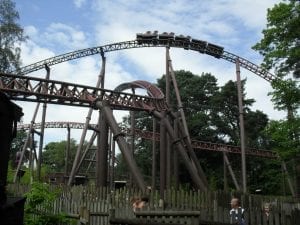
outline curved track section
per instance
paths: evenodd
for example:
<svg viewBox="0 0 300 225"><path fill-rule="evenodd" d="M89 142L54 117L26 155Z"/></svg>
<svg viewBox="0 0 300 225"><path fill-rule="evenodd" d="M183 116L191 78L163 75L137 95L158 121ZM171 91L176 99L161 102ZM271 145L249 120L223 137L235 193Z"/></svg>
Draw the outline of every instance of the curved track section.
<svg viewBox="0 0 300 225"><path fill-rule="evenodd" d="M129 89L134 89L139 88L143 89L147 91L148 96L158 99L163 99L164 97L164 95L162 91L155 85L150 83L150 82L139 80L131 82L127 83L124 83L118 86L113 91L122 92Z"/></svg>
<svg viewBox="0 0 300 225"><path fill-rule="evenodd" d="M213 48L207 48L203 49L203 46L199 45L187 45L186 41L180 40L165 40L156 39L152 40L147 40L146 42L142 42L137 40L120 42L106 45L79 50L67 53L43 60L26 66L21 68L20 71L15 71L12 73L17 73L22 75L26 74L42 69L44 69L45 65L51 66L57 64L64 62L69 61L80 58L97 54L103 54L107 52L129 49L135 48L156 47L169 47L182 48L186 50L191 50L196 51L200 53L211 55L217 58L221 58L230 62L234 63L239 59L240 66L256 74L266 80L270 82L277 79L274 75L248 60L226 51L223 51L216 57L216 50Z"/></svg>
<svg viewBox="0 0 300 225"><path fill-rule="evenodd" d="M215 143L207 142L195 140L191 140L193 149L202 150L222 152L241 154L241 149L237 146ZM76 122L45 122L45 128L63 128L80 129L84 129L84 123ZM253 156L269 158L273 158L274 159L279 157L276 152L268 150L263 150L252 148L246 148L246 154ZM153 140L153 132L137 129L135 129L135 133L138 137L149 140ZM30 124L19 124L17 127L18 130L26 130L30 129ZM35 123L33 127L35 129L41 129L41 123ZM160 134L155 132L155 140L160 142ZM130 128L126 129L122 129L124 133L129 133L131 132ZM89 126L94 129L98 126L95 124L90 124Z"/></svg>

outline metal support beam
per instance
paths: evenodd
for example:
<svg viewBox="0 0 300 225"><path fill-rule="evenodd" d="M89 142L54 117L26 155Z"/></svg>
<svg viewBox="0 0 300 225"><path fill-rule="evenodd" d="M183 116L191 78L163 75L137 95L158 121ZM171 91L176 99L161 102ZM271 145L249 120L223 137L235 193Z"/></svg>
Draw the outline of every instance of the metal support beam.
<svg viewBox="0 0 300 225"><path fill-rule="evenodd" d="M195 167L195 168L205 185L208 186L208 182L206 178L206 176L202 168L196 155L192 146L188 141L187 137L184 130L183 129L179 129L180 138L184 141L185 145L192 163L192 166ZM178 120L179 127L183 127L183 126L180 120Z"/></svg>
<svg viewBox="0 0 300 225"><path fill-rule="evenodd" d="M34 180L34 150L35 146L34 141L35 143L34 138L34 132L31 132L30 147L29 165L30 175L30 183L32 184Z"/></svg>
<svg viewBox="0 0 300 225"><path fill-rule="evenodd" d="M81 167L84 160L85 159L88 152L91 148L93 144L95 139L96 139L98 133L95 131L94 131L91 136L89 141L82 155L79 163L77 168L76 169L75 173L76 175L79 171ZM90 162L87 168L86 172L88 172L91 165L91 164ZM96 152L95 152L92 158L94 158L96 154Z"/></svg>
<svg viewBox="0 0 300 225"><path fill-rule="evenodd" d="M239 191L241 190L236 178L236 177L230 163L228 158L226 154L227 153L223 153L224 159L229 171L233 181L236 189Z"/></svg>
<svg viewBox="0 0 300 225"><path fill-rule="evenodd" d="M42 116L41 125L40 137L39 146L39 153L38 155L39 159L37 165L37 180L40 181L41 179L41 173L42 157L42 153L44 137L45 122L46 116L47 103L45 101L43 104ZM46 76L47 81L50 77L50 68L45 63L46 75ZM47 93L48 89L48 85L46 82L43 86L43 93Z"/></svg>
<svg viewBox="0 0 300 225"><path fill-rule="evenodd" d="M164 199L164 192L166 188L166 136L165 119L161 119L160 122L160 198L163 199ZM162 113L163 118L165 118L165 113Z"/></svg>
<svg viewBox="0 0 300 225"><path fill-rule="evenodd" d="M175 190L178 190L179 188L179 169L178 154L178 150L175 148L173 148L173 152L174 174L173 173L174 180L174 184ZM177 115L174 121L174 134L176 139L180 138L179 137L179 134L178 115Z"/></svg>
<svg viewBox="0 0 300 225"><path fill-rule="evenodd" d="M26 140L23 146L19 162L18 163L16 171L14 177L14 183L16 183L18 179L19 170L20 170L22 165L25 152L30 143L30 136L33 129L34 123L39 109L40 103L37 103L32 119L30 125L26 138Z"/></svg>
<svg viewBox="0 0 300 225"><path fill-rule="evenodd" d="M124 136L120 130L116 121L113 115L113 111L110 108L106 102L98 101L95 103L96 107L100 108L102 113L103 113L112 131L124 158L125 161L137 184L139 188L143 191L146 189L146 186L141 173L134 160L131 154L130 155L129 147L125 140Z"/></svg>
<svg viewBox="0 0 300 225"><path fill-rule="evenodd" d="M84 128L81 135L80 142L79 142L75 157L70 175L68 182L69 187L72 183L76 173L75 173L79 163L81 151L86 135L89 124L93 110L91 107L88 112L84 126ZM102 87L104 86L104 82L105 70L106 59L103 53L101 54L102 60L102 64L101 71L98 77L97 83L96 84L96 88Z"/></svg>
<svg viewBox="0 0 300 225"><path fill-rule="evenodd" d="M98 123L99 130L101 130L100 134L98 134L97 144L98 148L96 156L96 186L101 187L107 187L108 173L108 133L109 131L107 122L105 117L102 112L100 113L99 111L99 125Z"/></svg>
<svg viewBox="0 0 300 225"><path fill-rule="evenodd" d="M115 141L113 136L111 142L112 142L111 149L111 170L110 177L111 183L110 182L111 187L111 191L114 187L115 173Z"/></svg>
<svg viewBox="0 0 300 225"><path fill-rule="evenodd" d="M69 175L68 174L69 168L68 163L69 165L69 161L70 145L70 140L71 142L70 134L71 130L69 124L67 126L67 141L66 145L65 158L65 176Z"/></svg>
<svg viewBox="0 0 300 225"><path fill-rule="evenodd" d="M152 180L151 184L152 190L155 190L156 184L156 138L155 140L156 134L156 120L157 119L153 118L153 131L152 148Z"/></svg>
<svg viewBox="0 0 300 225"><path fill-rule="evenodd" d="M242 181L243 193L246 193L247 191L246 169L246 160L245 141L245 136L244 119L243 100L243 96L242 89L240 73L240 63L238 58L237 57L236 64L236 71L237 83L238 101L239 113L240 131L241 151L241 157L242 177Z"/></svg>
<svg viewBox="0 0 300 225"><path fill-rule="evenodd" d="M170 139L169 135L166 135L166 141L165 152L166 160L165 162L166 166L165 170L166 180L165 188L168 189L171 187L171 146ZM166 93L166 100L167 104L171 109L170 93L171 79L169 69L169 47L166 47ZM169 117L168 114L167 117Z"/></svg>
<svg viewBox="0 0 300 225"><path fill-rule="evenodd" d="M162 121L164 122L167 131L170 136L171 140L173 141L173 145L176 145L177 149L178 147L178 152L180 155L187 169L190 174L193 181L197 187L198 188L203 191L206 191L208 187L200 177L192 162L187 154L187 153L182 142L179 140L175 138L175 133L169 121L160 113L156 111L152 111L153 115L158 118Z"/></svg>
<svg viewBox="0 0 300 225"><path fill-rule="evenodd" d="M228 186L227 171L227 165L225 160L226 154L225 156L225 152L223 152L223 181L224 185L223 189L226 193L228 190Z"/></svg>
<svg viewBox="0 0 300 225"><path fill-rule="evenodd" d="M131 138L130 143L131 141L130 146L132 148L130 148L132 156L134 157L135 145L135 113L134 111L130 111L130 134ZM130 174L130 186L133 187L133 181L132 174ZM136 89L132 88L132 93L135 94L135 90Z"/></svg>
<svg viewBox="0 0 300 225"><path fill-rule="evenodd" d="M282 168L286 178L287 178L289 188L291 193L293 197L296 197L296 194L294 189L293 184L287 169L286 164L282 159L281 166L282 164Z"/></svg>
<svg viewBox="0 0 300 225"><path fill-rule="evenodd" d="M205 184L208 187L208 183L204 172L194 151L191 144L191 140L188 129L186 121L185 114L183 110L183 105L179 91L174 70L172 64L172 62L169 55L168 56L168 63L173 85L176 96L179 111L181 119L181 124L179 125L182 125L183 129L180 129L181 133L185 140L184 140L187 146L187 148L191 158L193 166L195 166L202 180Z"/></svg>

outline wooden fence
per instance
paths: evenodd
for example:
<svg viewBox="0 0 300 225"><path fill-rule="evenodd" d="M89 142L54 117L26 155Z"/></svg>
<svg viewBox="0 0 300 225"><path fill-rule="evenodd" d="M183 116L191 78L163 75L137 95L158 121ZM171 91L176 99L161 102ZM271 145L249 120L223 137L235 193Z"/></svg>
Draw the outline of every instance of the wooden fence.
<svg viewBox="0 0 300 225"><path fill-rule="evenodd" d="M132 210L131 198L137 196L143 196L139 190L131 189L124 189L112 190L105 188L96 188L92 186L75 186L73 187L61 186L61 190L60 195L53 203L52 209L54 213L64 212L71 216L78 217L84 213L88 224L95 225L109 225L109 220L110 210L114 208L114 218L133 219L156 219L156 221L164 221L167 223L181 222L181 224L195 224L195 218L199 221L209 221L223 223L229 223L230 217L229 218L230 202L233 195L241 199L242 205L245 209L245 218L248 225L296 225L300 220L300 203L290 198L253 195L242 195L238 193L212 192L208 192L176 190L169 190L165 192L165 198L162 205L158 191L153 191L148 194L149 199L149 203L145 209L141 212L134 213ZM20 185L9 185L8 190L16 196L22 195L30 190L30 186ZM269 204L270 212L268 218L263 210L264 204ZM195 216L187 216L187 214L193 215Z"/></svg>

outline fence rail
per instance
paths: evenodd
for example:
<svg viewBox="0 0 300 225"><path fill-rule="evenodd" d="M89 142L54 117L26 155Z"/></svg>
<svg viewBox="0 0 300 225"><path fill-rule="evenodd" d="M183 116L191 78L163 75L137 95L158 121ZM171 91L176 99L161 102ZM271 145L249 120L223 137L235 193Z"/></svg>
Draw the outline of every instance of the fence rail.
<svg viewBox="0 0 300 225"><path fill-rule="evenodd" d="M88 220L86 224L97 225L119 224L116 222L121 220L112 220L110 210L114 208L114 219L124 219L123 222L131 219L140 220L141 224L150 218L160 223L199 224L222 224L229 223L230 219L229 213L230 207L229 203L232 196L236 196L241 199L242 205L245 209L245 218L249 225L295 225L300 219L300 203L291 198L253 195L243 195L239 193L226 193L221 191L215 192L208 192L176 190L166 190L165 195L164 204L161 204L158 190L148 193L149 203L143 211L133 212L131 201L132 197L144 195L139 190L133 189L119 189L113 191L107 188L97 188L93 186L73 186L75 187L60 186L60 195L53 203L52 209L54 213L64 212L70 215L74 215L80 218L80 213L84 207L88 212ZM8 191L16 196L22 195L30 190L30 185L22 185L12 184L8 186ZM270 213L268 217L263 210L264 204L268 204L270 208ZM48 188L57 189L58 186L51 186ZM204 221L211 221L206 223Z"/></svg>

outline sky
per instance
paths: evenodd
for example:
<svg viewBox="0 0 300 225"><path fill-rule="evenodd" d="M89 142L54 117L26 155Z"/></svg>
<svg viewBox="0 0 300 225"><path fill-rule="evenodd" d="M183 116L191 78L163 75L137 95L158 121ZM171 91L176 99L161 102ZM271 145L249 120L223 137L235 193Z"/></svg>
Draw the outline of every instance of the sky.
<svg viewBox="0 0 300 225"><path fill-rule="evenodd" d="M262 38L262 31L266 26L266 19L267 9L280 2L280 0L163 0L45 0L16 0L16 7L20 15L20 23L29 39L20 46L23 66L57 55L85 48L98 46L123 41L134 40L136 33L142 33L147 31L172 32L189 36L222 46L227 51L245 58L258 65L262 62L262 57L256 52L250 48ZM113 89L121 83L137 80L145 80L153 83L165 73L165 48L141 48L136 49L117 51L106 54L107 61L106 68L105 89ZM229 62L194 52L171 48L170 53L174 70L187 70L199 75L203 72L212 73L218 80L218 84L223 85L230 80L235 80L235 65ZM101 67L101 57L97 55L55 65L51 67L51 79L95 86ZM256 75L244 69L240 69L242 79L247 79L246 88L247 98L252 98L256 100L252 109L262 111L268 115L270 119L283 119L286 113L275 110L268 94L272 89L268 82ZM47 110L46 121L59 121L84 122L86 118L88 109L68 106L48 105ZM45 129L45 144L50 142L65 140L67 135L66 129ZM17 102L23 109L24 114L23 123L30 123L36 103ZM71 137L79 141L81 130L71 130ZM30 76L45 77L46 72L42 70L29 74ZM127 112L116 112L115 115L119 121ZM93 113L91 124L97 122L96 113ZM41 109L36 121L41 122Z"/></svg>

